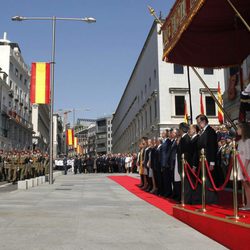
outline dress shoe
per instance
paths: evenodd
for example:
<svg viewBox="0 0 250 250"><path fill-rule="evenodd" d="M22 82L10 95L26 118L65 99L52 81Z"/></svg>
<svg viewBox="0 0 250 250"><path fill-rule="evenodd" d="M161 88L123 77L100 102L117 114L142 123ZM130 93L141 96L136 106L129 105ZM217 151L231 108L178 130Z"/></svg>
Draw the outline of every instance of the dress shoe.
<svg viewBox="0 0 250 250"><path fill-rule="evenodd" d="M250 211L250 207L245 207L247 206L239 208L239 210L244 211Z"/></svg>

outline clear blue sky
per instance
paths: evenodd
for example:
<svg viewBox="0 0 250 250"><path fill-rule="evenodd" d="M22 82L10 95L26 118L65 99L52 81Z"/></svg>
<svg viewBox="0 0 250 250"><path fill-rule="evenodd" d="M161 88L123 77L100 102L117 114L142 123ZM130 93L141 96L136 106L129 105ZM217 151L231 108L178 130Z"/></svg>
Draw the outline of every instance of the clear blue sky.
<svg viewBox="0 0 250 250"><path fill-rule="evenodd" d="M44 21L36 21L14 22L10 19L13 15L32 16L84 17L91 16L97 18L97 23L91 24L76 22L57 21L56 44L55 95L55 110L73 108L90 108L90 112L77 112L76 117L94 118L114 112L117 106L144 43L153 21L147 10L147 5L153 6L158 14L162 10L163 17L167 15L175 0L60 0L2 0L1 4L0 25L0 38L5 30L8 34L8 39L19 44L24 58L27 64L36 61L50 61L51 55L51 23Z"/></svg>

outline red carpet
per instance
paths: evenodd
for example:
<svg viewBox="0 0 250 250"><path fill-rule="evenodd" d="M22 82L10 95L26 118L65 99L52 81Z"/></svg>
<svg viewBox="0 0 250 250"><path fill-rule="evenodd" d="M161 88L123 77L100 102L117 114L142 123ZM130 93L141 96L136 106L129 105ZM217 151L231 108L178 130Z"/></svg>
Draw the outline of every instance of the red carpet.
<svg viewBox="0 0 250 250"><path fill-rule="evenodd" d="M173 215L173 205L175 205L175 202L170 200L165 199L141 190L137 185L141 182L140 181L139 179L128 176L109 176L110 179L116 182L135 195L154 206L160 209L166 213L170 215Z"/></svg>
<svg viewBox="0 0 250 250"><path fill-rule="evenodd" d="M110 176L109 178L125 188L135 195L168 214L173 216L194 228L204 234L230 249L245 250L250 249L249 243L250 235L250 212L240 212L239 215L245 215L245 218L242 218L237 221L225 219L226 216L234 214L231 205L232 201L231 197L233 195L229 192L220 192L220 205L207 206L207 213L201 213L194 211L202 206L197 205L193 206L186 204L185 209L175 206L175 202L147 193L136 186L141 180L127 176Z"/></svg>

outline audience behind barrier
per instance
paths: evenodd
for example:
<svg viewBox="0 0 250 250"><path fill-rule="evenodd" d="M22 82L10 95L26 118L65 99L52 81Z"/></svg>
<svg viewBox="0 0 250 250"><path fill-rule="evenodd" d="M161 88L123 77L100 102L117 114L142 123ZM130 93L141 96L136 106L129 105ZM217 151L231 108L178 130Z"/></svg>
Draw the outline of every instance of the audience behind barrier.
<svg viewBox="0 0 250 250"><path fill-rule="evenodd" d="M150 138L144 137L139 141L137 153L117 154L104 155L96 158L96 172L112 173L116 172L121 173L139 173L140 177L140 182L139 187L146 192L173 199L178 203L181 201L181 185L182 163L182 155L184 155L185 161L190 167L188 179L185 175L184 183L185 191L184 202L187 204L201 204L201 176L200 165L201 149L204 149L206 158L207 170L210 176L206 180L206 204L216 204L218 201L218 191L222 190L228 183L229 176L228 172L232 167L232 159L233 141L239 144L239 156L244 153L243 158L245 171L250 177L250 137L249 133L250 129L248 124L240 125L238 130L238 135L244 134L243 139L239 139L233 128L227 124L226 125L214 126L209 125L208 118L204 115L200 115L196 117L197 125L193 124L189 126L188 124L184 123L179 124L178 128L169 128L161 132L160 138ZM249 179L238 176L246 191L246 198L247 202L246 207L241 209L250 209L250 192Z"/></svg>

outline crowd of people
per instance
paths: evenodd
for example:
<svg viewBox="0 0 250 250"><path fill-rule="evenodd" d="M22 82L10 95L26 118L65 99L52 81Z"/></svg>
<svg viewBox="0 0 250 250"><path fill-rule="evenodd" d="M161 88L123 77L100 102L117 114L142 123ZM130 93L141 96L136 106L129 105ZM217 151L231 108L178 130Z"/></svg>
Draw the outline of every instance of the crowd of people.
<svg viewBox="0 0 250 250"><path fill-rule="evenodd" d="M32 178L39 176L44 175L48 173L49 165L49 158L48 154L44 154L39 150L35 150L19 151L15 150L9 151L0 150L0 181L12 182L14 185L18 180L22 180Z"/></svg>
<svg viewBox="0 0 250 250"><path fill-rule="evenodd" d="M215 204L218 200L218 193L214 186L219 187L228 183L229 172L232 168L232 159L233 141L237 142L238 151L246 171L244 174L239 167L238 171L239 173L238 180L242 181L246 196L246 206L242 209L250 209L250 186L249 181L250 177L250 128L249 123L239 124L237 131L227 125L215 126L210 126L208 119L205 115L198 115L196 119L197 124L189 125L185 123L180 123L178 127L164 130L159 138L148 138L144 137L140 140L138 152L134 153L100 155L95 158L89 157L84 158L76 156L74 160L74 173L139 173L141 181L139 187L143 190L163 197L175 199L177 203L181 201L181 192L182 154L192 173L190 178L186 175L184 181L185 192L184 199L185 204L201 204L201 184L199 181L194 189L191 182L197 182L194 176L201 177L200 164L201 151L203 148L212 181L207 176L206 183L206 204Z"/></svg>
<svg viewBox="0 0 250 250"><path fill-rule="evenodd" d="M132 154L128 153L129 154L111 154L99 155L96 157L86 156L88 157L83 157L76 155L74 159L74 162L73 171L75 174L82 173L136 173L137 171L137 164L136 166L137 155L136 153Z"/></svg>
<svg viewBox="0 0 250 250"><path fill-rule="evenodd" d="M141 178L140 189L165 197L173 199L180 203L181 198L181 184L182 162L182 156L184 153L184 159L191 168L193 172L199 175L197 172L200 162L201 150L204 149L205 155L209 168L209 170L216 186L220 186L224 183L228 173L233 146L233 140L237 140L239 155L247 172L242 173L241 168L238 169L239 175L238 179L242 181L242 185L244 186L246 195L246 206L241 209L250 209L250 186L249 182L250 168L250 128L249 124L239 124L237 132L225 126L215 127L210 126L208 119L205 115L200 115L196 117L197 125L189 125L185 123L180 123L178 128L174 128L163 131L160 138L155 139L143 137L140 142L140 148L137 159L137 165L139 169L139 173ZM201 204L201 186L199 183L194 191L186 175L184 182L185 191L184 200L185 204ZM207 176L206 183L206 203L215 204L218 200L218 194L216 190L212 190L212 184ZM240 136L242 139L235 138Z"/></svg>

